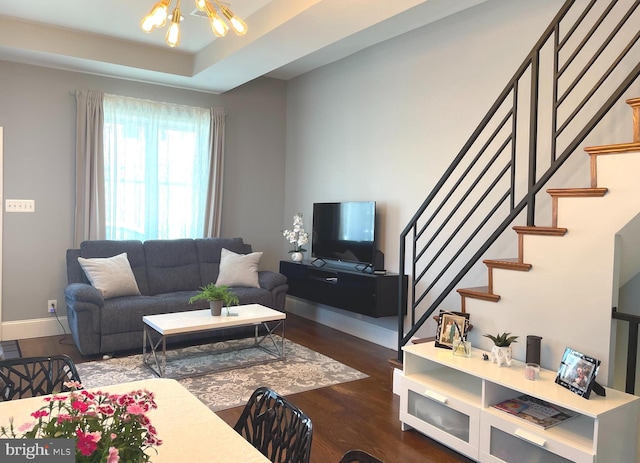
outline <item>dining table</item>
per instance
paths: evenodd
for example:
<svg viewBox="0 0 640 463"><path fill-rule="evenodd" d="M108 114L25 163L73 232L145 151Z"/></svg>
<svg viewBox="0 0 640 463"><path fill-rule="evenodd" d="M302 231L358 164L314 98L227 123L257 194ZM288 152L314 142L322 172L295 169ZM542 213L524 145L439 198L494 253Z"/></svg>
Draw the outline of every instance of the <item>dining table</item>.
<svg viewBox="0 0 640 463"><path fill-rule="evenodd" d="M88 390L122 394L144 389L154 393L157 409L147 412L151 423L157 430L158 438L162 440L162 445L147 450L152 463L198 462L217 463L239 462L246 463L270 463L269 459L260 452L176 380L163 378L154 378L102 387ZM30 414L44 405L44 396L0 402L0 426L7 426L12 416L15 424L31 421Z"/></svg>

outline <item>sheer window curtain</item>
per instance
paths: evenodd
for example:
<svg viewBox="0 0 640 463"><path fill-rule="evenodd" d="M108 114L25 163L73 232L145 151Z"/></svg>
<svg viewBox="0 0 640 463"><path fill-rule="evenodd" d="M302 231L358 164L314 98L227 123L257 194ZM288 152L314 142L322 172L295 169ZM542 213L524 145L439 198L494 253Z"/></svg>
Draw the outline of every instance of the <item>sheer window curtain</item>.
<svg viewBox="0 0 640 463"><path fill-rule="evenodd" d="M105 124L104 98L113 99L113 95L104 95L100 92L76 91L78 135L76 153L77 178L76 221L75 244L79 245L82 240L111 238L122 239L140 239L207 236L218 236L220 231L224 134L224 110L220 108L205 109L161 104L169 114L169 118L178 126L177 130L166 129L164 134L156 135L155 130L141 129L140 121L148 117L142 112L133 111L138 116L119 125L108 117ZM120 153L125 157L133 144L140 143L127 136L143 131L150 134L143 142L151 145L151 151L183 151L184 143L193 143L181 114L185 110L206 112L206 128L208 132L204 144L205 156L197 161L189 156L182 156L177 164L168 159L144 170L144 178L140 178L140 172L124 176L129 181L119 185L109 178L109 172L119 169L115 160L104 152L105 146L113 152L114 147L121 147ZM146 196L169 210L167 214L150 214L148 205L145 212L121 212L120 208L110 209L106 194L119 196L128 204L133 202L132 194ZM164 235L138 234L140 226L138 216L149 222L154 230L160 229ZM130 234L112 237L107 232L107 223L116 221ZM166 183L178 183L177 193L167 193ZM116 125L126 136L118 141L113 139ZM200 200L192 198L193 191L199 192ZM185 224L194 225L193 231L187 231ZM149 175L160 178L160 182L151 181ZM195 173L203 180L189 177ZM135 99L124 103L136 105ZM139 156L138 164L147 162Z"/></svg>
<svg viewBox="0 0 640 463"><path fill-rule="evenodd" d="M202 237L204 226L208 176L211 152L210 147L210 110L205 108L164 103L114 95L105 95L104 101L105 123L104 141L105 145L106 235L108 239L169 239Z"/></svg>

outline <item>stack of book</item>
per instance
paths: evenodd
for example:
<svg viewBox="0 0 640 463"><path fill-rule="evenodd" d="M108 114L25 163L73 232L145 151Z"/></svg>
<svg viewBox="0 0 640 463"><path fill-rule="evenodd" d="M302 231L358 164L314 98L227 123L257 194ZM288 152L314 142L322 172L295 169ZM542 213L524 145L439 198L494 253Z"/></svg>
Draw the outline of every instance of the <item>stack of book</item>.
<svg viewBox="0 0 640 463"><path fill-rule="evenodd" d="M540 399L532 397L528 395L522 395L516 398L508 399L492 406L497 409L518 417L544 429L549 428L578 416L578 413Z"/></svg>

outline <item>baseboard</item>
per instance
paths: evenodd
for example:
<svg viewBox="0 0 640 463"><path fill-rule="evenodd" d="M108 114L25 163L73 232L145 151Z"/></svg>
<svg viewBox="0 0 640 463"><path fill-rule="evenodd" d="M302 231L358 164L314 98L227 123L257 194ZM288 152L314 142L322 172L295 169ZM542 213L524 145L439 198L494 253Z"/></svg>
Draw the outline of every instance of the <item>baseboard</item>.
<svg viewBox="0 0 640 463"><path fill-rule="evenodd" d="M2 340L15 340L50 336L61 335L70 332L66 316L56 318L54 317L16 321L7 321L2 323Z"/></svg>
<svg viewBox="0 0 640 463"><path fill-rule="evenodd" d="M332 310L323 308L292 297L287 297L286 311L298 315L324 325L365 340L393 350L397 352L397 332L380 326L374 325L363 320L344 315L338 312L338 309Z"/></svg>

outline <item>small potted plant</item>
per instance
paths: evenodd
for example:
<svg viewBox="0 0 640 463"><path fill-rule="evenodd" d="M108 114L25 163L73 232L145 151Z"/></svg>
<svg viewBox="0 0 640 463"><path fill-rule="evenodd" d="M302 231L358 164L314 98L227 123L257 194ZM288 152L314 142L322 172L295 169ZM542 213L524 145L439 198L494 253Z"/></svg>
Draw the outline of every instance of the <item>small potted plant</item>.
<svg viewBox="0 0 640 463"><path fill-rule="evenodd" d="M227 307L227 308L232 305L238 305L239 301L238 298L227 286L223 285L218 286L214 283L210 283L207 285L200 288L201 291L196 295L189 299L189 303L191 304L196 301L201 300L209 301L212 316L217 316L221 315L223 305Z"/></svg>
<svg viewBox="0 0 640 463"><path fill-rule="evenodd" d="M496 335L486 334L482 336L491 339L494 343L491 352L491 361L498 364L498 366L502 366L503 363L507 366L511 366L512 356L512 351L511 344L517 341L518 336L511 336L511 332L506 332Z"/></svg>

